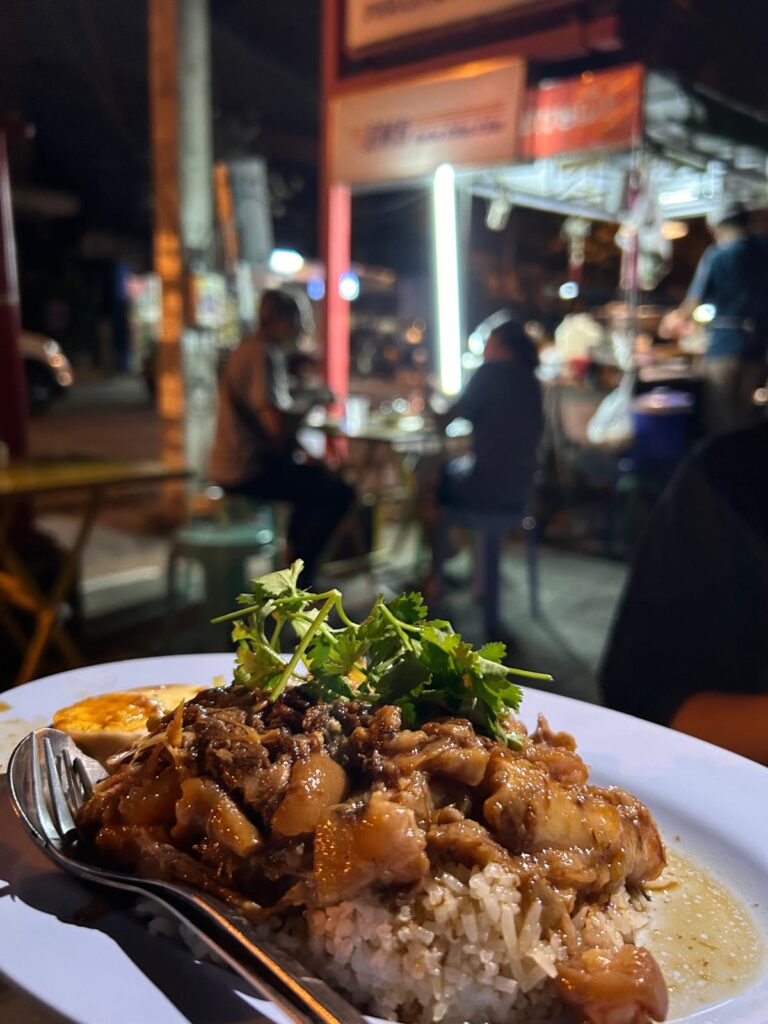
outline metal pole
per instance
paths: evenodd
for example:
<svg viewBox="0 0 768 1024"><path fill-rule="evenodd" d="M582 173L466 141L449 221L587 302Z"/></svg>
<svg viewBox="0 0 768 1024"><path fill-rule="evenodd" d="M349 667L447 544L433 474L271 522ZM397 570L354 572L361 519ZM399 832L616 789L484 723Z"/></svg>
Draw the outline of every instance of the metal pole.
<svg viewBox="0 0 768 1024"><path fill-rule="evenodd" d="M212 256L214 217L212 181L213 166L209 24L208 0L180 0L178 26L179 134L180 229L182 245L189 264L199 262L208 270Z"/></svg>
<svg viewBox="0 0 768 1024"><path fill-rule="evenodd" d="M177 0L149 0L149 71L154 213L153 236L154 268L161 281L162 311L157 354L157 405L162 427L162 458L169 467L177 469L185 465L184 431L185 399L182 369L182 335L184 323L184 287L182 258L179 235L180 200L179 195L179 156L178 123L179 91L177 56ZM166 512L170 517L181 518L184 508L184 490L181 484L169 484L164 489Z"/></svg>
<svg viewBox="0 0 768 1024"><path fill-rule="evenodd" d="M27 405L22 361L19 348L20 318L18 283L6 133L0 124L0 438L8 447L9 454L13 457L25 456L27 448Z"/></svg>
<svg viewBox="0 0 768 1024"><path fill-rule="evenodd" d="M172 467L188 466L201 478L204 474L215 420L215 348L212 333L194 327L190 275L204 272L211 267L214 233L212 163L212 125L210 95L209 13L207 0L149 0L150 100L153 144L154 219L154 264L162 283L162 321L158 351L157 397L163 429L163 459ZM178 484L166 495L169 514L180 515L183 511L183 488Z"/></svg>
<svg viewBox="0 0 768 1024"><path fill-rule="evenodd" d="M190 297L193 293L192 284L214 269L214 214L209 2L205 0L179 0L178 42L180 235L182 256L187 284L187 312L182 343L182 357L186 406L184 441L187 464L199 479L205 477L215 424L217 380L215 336L213 330L199 326Z"/></svg>

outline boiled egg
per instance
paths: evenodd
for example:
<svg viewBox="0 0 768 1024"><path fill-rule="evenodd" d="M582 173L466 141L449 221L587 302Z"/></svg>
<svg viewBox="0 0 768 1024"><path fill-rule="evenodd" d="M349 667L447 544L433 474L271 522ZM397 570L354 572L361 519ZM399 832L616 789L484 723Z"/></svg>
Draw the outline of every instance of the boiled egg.
<svg viewBox="0 0 768 1024"><path fill-rule="evenodd" d="M53 727L67 733L85 753L102 762L112 755L133 745L147 735L147 720L161 717L175 710L179 704L193 698L207 687L176 684L170 684L132 689L89 697L55 712L52 723Z"/></svg>

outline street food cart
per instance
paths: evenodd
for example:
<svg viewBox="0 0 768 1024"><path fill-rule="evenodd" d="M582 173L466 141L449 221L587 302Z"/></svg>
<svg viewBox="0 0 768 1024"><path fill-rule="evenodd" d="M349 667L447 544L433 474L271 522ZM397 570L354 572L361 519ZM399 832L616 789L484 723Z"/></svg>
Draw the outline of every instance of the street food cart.
<svg viewBox="0 0 768 1024"><path fill-rule="evenodd" d="M768 122L765 118L638 62L623 63L617 18L603 14L583 15L581 49L570 36L574 4L487 0L469 5L452 2L397 5L364 0L328 1L325 9L323 143L323 243L329 283L326 307L326 369L330 388L343 396L348 386L348 307L337 286L350 263L350 191L407 187L431 189L433 217L436 362L441 390L450 395L460 390L470 325L463 320L462 260L456 198L466 192L486 200L486 224L499 230L515 205L547 211L564 216L569 253L569 297L576 296L589 226L596 221L615 222L622 263L616 291L625 299L620 319L626 334L637 334L641 293L655 286L670 261L672 240L686 232L685 220L704 215L729 198L755 208L767 204ZM547 66L578 56L579 73L545 78Z"/></svg>
<svg viewBox="0 0 768 1024"><path fill-rule="evenodd" d="M626 462L618 448L608 450L590 441L587 427L604 397L623 380L628 393L693 377L690 353L652 343L662 309L652 309L644 297L663 279L673 255L672 242L688 233L688 221L735 199L754 209L768 205L768 120L654 65L623 39L622 2L576 4L567 0L428 0L416 4L384 3L379 0L325 0L323 55L321 256L328 270L325 315L325 368L328 386L343 399L349 388L349 307L338 286L350 263L351 195L376 190L412 188L429 191L432 211L433 354L438 387L447 397L457 394L483 350L466 317L466 239L471 229L459 214L484 215L486 227L502 231L513 207L528 207L562 217L568 252L567 276L559 293L565 304L579 294L589 232L595 222L616 225L614 238L621 257L615 284L616 302L591 313L602 319L606 341L592 360L600 372L587 380L551 378L546 393L551 479L562 500L582 487L612 494ZM639 414L650 417L662 403L646 402ZM683 405L670 407L670 416L686 416ZM684 386L695 394L696 379Z"/></svg>

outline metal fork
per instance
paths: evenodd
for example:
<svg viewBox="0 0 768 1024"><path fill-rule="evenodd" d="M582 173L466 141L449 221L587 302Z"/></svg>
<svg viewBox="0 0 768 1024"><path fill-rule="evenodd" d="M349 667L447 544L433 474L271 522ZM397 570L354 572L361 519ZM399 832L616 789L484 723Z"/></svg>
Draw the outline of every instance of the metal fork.
<svg viewBox="0 0 768 1024"><path fill-rule="evenodd" d="M364 1017L323 981L310 975L296 960L255 934L248 922L218 900L182 884L136 877L127 873L91 864L77 855L84 843L78 832L75 819L78 810L91 793L93 784L105 775L101 764L83 754L67 734L53 729L41 729L27 735L14 750L7 769L11 802L33 839L56 865L84 880L147 897L191 929L197 938L252 986L257 993L277 1005L294 1024L364 1024Z"/></svg>

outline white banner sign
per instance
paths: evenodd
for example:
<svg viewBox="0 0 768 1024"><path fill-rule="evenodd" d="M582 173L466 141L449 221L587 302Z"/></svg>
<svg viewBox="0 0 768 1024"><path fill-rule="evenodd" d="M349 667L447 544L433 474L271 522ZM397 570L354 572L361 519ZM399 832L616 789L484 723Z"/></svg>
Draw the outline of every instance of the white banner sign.
<svg viewBox="0 0 768 1024"><path fill-rule="evenodd" d="M230 186L235 213L241 258L253 266L265 265L274 246L272 214L266 160L260 157L249 157L231 161L228 165Z"/></svg>
<svg viewBox="0 0 768 1024"><path fill-rule="evenodd" d="M348 50L355 50L396 39L401 37L460 23L530 5L535 0L346 0L345 40Z"/></svg>
<svg viewBox="0 0 768 1024"><path fill-rule="evenodd" d="M330 104L330 176L333 183L372 183L420 178L431 174L442 162L461 166L487 166L511 162L515 157L525 84L525 64L519 58L470 63L435 75L414 78L392 85L336 97Z"/></svg>

